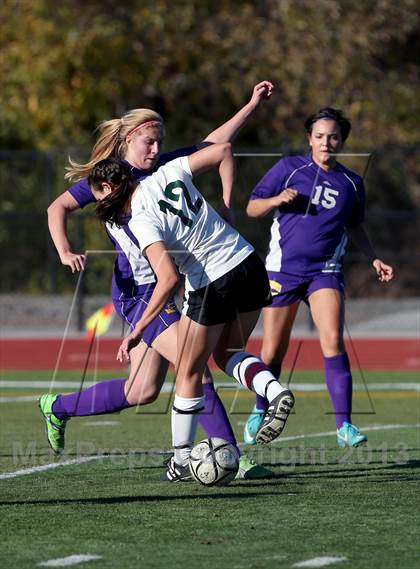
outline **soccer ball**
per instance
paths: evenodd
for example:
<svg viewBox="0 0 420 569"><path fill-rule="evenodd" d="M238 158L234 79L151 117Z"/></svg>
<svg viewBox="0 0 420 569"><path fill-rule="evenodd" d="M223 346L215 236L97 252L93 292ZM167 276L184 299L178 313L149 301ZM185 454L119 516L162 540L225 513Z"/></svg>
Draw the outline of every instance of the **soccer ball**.
<svg viewBox="0 0 420 569"><path fill-rule="evenodd" d="M224 439L215 437L213 438L205 439L198 443L192 450L190 456L190 468L193 478L205 486L226 485L234 479L239 469L239 457L237 449Z"/></svg>

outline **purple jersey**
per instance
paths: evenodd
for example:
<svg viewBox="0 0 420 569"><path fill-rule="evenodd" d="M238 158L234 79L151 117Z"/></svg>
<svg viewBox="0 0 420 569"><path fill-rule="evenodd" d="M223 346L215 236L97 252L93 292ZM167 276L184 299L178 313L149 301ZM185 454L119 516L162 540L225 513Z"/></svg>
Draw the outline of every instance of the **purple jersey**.
<svg viewBox="0 0 420 569"><path fill-rule="evenodd" d="M283 205L275 211L266 263L267 271L280 271L293 275L308 276L320 272L329 273L340 272L347 242L346 228L357 225L364 220L365 191L362 178L338 163L331 170L326 171L314 163L311 156L292 156L284 158L275 164L258 183L252 193L250 199L269 198L277 195L287 188L292 188L298 191L299 195L292 203Z"/></svg>
<svg viewBox="0 0 420 569"><path fill-rule="evenodd" d="M118 254L115 263L112 284L112 297L119 300L122 294L127 297L137 296L138 286L155 282L155 277L146 259L142 257L138 242L127 226L132 216L128 215L123 218L121 226L106 224L106 230ZM200 145L185 147L161 155L155 167L148 171L141 170L132 166L131 171L136 180L140 181L154 172L160 167L178 157L190 155L199 149ZM81 208L96 201L87 182L87 178L83 178L68 189Z"/></svg>

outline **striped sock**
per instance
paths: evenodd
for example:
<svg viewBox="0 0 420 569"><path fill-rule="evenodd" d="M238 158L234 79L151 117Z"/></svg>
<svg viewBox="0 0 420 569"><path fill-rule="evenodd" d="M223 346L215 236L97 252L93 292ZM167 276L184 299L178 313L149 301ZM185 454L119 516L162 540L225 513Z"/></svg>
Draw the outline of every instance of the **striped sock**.
<svg viewBox="0 0 420 569"><path fill-rule="evenodd" d="M246 352L237 352L231 356L225 367L225 372L229 375L234 378L247 389L252 390L262 397L267 398L269 402L286 389L280 383L273 375L269 367L258 358Z"/></svg>
<svg viewBox="0 0 420 569"><path fill-rule="evenodd" d="M255 407L256 409L261 411L266 412L268 408L268 401L266 398L256 394L256 400ZM281 364L271 363L269 367L273 375L276 379L280 379L281 369Z"/></svg>

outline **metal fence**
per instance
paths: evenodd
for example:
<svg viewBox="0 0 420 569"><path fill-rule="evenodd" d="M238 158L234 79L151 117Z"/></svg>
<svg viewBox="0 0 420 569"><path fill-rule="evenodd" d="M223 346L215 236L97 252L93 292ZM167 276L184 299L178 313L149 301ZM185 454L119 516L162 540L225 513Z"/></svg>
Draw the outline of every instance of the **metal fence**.
<svg viewBox="0 0 420 569"><path fill-rule="evenodd" d="M74 291L76 277L65 267L61 266L48 232L46 209L54 197L66 189L62 174L66 157L65 153L54 154L35 151L0 151L0 248L2 264L2 277L0 281L0 293L12 293L54 294ZM419 295L419 264L420 254L418 234L420 210L401 202L401 208L386 208L376 202L369 204L368 198L368 232L372 237L379 255L386 261L396 265L397 279L388 287L379 287L373 274L360 252L350 246L346 259L347 292L349 297L381 296L392 297L414 297ZM267 245L270 219L258 220L247 218L244 212L244 205L254 184L278 158L278 153L242 153L237 159L238 169L236 194L237 210L237 227L262 256ZM107 250L111 246L95 218L92 207L72 215L67 226L74 251L83 252L88 249ZM109 294L112 262L109 255L96 255L84 280L82 294ZM217 177L208 177L203 185L200 179L200 189L215 203L220 187Z"/></svg>

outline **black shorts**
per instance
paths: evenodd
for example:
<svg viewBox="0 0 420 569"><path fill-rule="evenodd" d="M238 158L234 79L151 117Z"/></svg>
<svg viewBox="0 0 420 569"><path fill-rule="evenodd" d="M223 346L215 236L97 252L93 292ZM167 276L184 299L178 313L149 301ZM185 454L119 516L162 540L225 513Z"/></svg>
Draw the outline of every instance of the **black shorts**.
<svg viewBox="0 0 420 569"><path fill-rule="evenodd" d="M252 312L270 304L272 300L268 276L264 264L254 251L245 260L221 277L204 287L189 293L184 305L183 313L196 322L208 326L235 321L239 313Z"/></svg>

